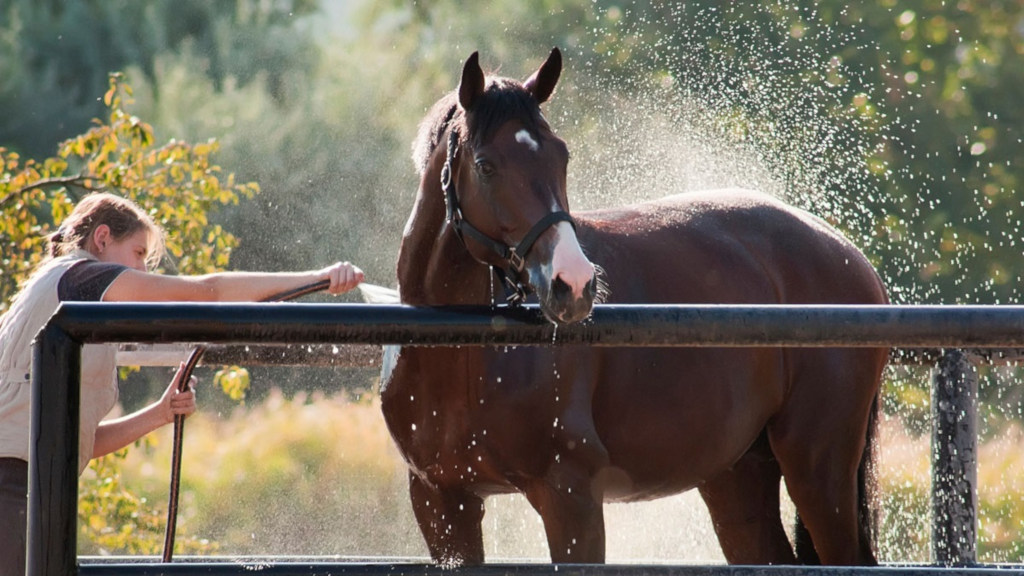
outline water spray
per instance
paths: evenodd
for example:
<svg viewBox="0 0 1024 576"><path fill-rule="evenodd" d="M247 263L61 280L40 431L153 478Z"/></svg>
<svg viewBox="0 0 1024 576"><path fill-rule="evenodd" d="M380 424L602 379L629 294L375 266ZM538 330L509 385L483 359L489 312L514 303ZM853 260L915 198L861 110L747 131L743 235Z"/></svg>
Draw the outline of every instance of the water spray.
<svg viewBox="0 0 1024 576"><path fill-rule="evenodd" d="M387 287L365 283L359 283L358 288L365 302L375 304L398 304L400 301L398 291Z"/></svg>

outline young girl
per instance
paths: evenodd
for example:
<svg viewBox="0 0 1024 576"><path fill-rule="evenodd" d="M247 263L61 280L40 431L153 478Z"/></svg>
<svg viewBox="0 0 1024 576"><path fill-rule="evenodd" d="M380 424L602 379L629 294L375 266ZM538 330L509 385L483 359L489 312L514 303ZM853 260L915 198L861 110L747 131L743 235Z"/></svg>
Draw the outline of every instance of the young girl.
<svg viewBox="0 0 1024 576"><path fill-rule="evenodd" d="M285 273L224 272L199 276L166 276L147 272L163 256L163 232L134 202L111 194L99 193L85 197L50 238L50 257L28 280L0 320L0 576L24 575L32 341L62 301L260 301L272 295L329 278L329 293L340 294L355 288L364 279L361 270L345 261L316 271ZM92 459L118 450L173 420L176 414L189 415L196 410L192 379L188 391L178 392L181 366L160 400L128 416L100 422L116 403L118 394L114 345L95 344L82 347L80 435L80 473Z"/></svg>

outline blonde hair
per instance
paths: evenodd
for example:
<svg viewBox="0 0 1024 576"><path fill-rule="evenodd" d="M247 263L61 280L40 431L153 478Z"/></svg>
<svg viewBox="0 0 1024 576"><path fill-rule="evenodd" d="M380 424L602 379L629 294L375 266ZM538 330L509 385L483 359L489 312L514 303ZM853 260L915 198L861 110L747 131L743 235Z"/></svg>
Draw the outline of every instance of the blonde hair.
<svg viewBox="0 0 1024 576"><path fill-rule="evenodd" d="M69 254L78 249L84 249L96 228L102 225L108 226L114 239L120 241L142 230L149 231L148 251L146 259L147 267L154 268L164 256L164 232L145 211L131 200L108 193L93 193L83 198L61 224L57 231L48 237L50 244L49 255L54 258Z"/></svg>

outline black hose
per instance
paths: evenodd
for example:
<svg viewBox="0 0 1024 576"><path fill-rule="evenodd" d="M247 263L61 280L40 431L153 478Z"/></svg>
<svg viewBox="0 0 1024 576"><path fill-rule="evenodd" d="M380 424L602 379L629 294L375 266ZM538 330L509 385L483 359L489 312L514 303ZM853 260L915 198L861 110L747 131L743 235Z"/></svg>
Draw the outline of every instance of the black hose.
<svg viewBox="0 0 1024 576"><path fill-rule="evenodd" d="M165 534L164 549L162 560L166 563L171 562L173 555L180 488L183 433L185 417L181 415L175 415L174 422L174 428L168 510L168 518ZM264 302L275 302L291 300L305 295L327 289L331 285L327 279L276 294L261 301ZM187 390L194 370L207 348L203 345L198 345L191 352L181 372L181 378L178 384L178 391L183 392Z"/></svg>

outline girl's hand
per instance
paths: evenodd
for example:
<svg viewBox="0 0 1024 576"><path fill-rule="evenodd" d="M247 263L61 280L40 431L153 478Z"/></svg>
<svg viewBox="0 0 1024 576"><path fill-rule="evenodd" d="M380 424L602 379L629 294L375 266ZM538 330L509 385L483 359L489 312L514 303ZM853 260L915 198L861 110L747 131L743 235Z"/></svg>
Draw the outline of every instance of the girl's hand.
<svg viewBox="0 0 1024 576"><path fill-rule="evenodd" d="M332 294L337 295L350 291L363 281L364 277L362 270L348 262L340 262L321 270L322 277L330 279L331 284L327 291Z"/></svg>
<svg viewBox="0 0 1024 576"><path fill-rule="evenodd" d="M182 363L171 383L159 400L132 414L101 422L96 430L95 443L93 449L92 457L96 458L113 452L131 444L147 434L173 421L176 415L188 416L196 411L195 395L193 387L197 381L191 377L187 391L178 392L178 385L183 377L184 364Z"/></svg>
<svg viewBox="0 0 1024 576"><path fill-rule="evenodd" d="M162 395L159 405L167 423L173 422L175 416L180 415L188 416L196 411L195 392L194 387L198 382L194 376L190 377L187 389L180 393L178 389L184 372L184 363L180 363L177 371L169 386Z"/></svg>

